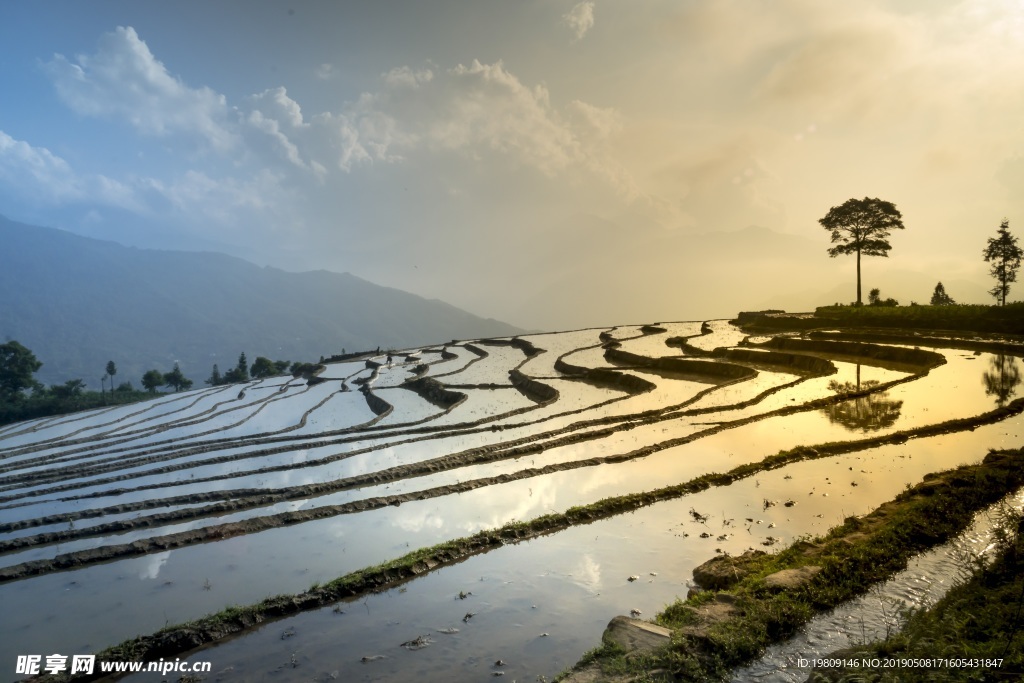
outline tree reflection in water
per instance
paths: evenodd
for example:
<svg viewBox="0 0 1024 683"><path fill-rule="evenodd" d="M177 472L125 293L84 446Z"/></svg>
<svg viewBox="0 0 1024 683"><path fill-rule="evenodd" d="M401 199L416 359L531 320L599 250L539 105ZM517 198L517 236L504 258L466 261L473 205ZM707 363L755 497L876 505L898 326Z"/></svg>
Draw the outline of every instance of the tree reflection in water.
<svg viewBox="0 0 1024 683"><path fill-rule="evenodd" d="M983 374L983 380L986 395L995 396L998 408L1004 406L1015 393L1017 387L1021 382L1021 373L1015 357L1001 354L992 357L990 361L990 370Z"/></svg>
<svg viewBox="0 0 1024 683"><path fill-rule="evenodd" d="M822 409L831 423L838 424L851 431L871 432L891 427L899 417L903 401L888 400L888 392L873 392L853 397L849 400ZM861 394L881 384L876 380L860 381L860 364L857 365L857 382L839 382L834 380L829 383L829 389L840 395Z"/></svg>

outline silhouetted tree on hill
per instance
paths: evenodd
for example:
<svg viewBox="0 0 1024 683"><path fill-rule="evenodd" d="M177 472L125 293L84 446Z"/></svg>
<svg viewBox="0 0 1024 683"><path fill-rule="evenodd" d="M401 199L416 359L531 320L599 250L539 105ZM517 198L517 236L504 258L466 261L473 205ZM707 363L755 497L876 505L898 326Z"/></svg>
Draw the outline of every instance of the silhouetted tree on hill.
<svg viewBox="0 0 1024 683"><path fill-rule="evenodd" d="M106 373L109 377L111 390L111 394L113 394L114 388L114 377L117 373L117 369L114 361L110 360L106 365L105 369Z"/></svg>
<svg viewBox="0 0 1024 683"><path fill-rule="evenodd" d="M1001 305L1005 306L1010 283L1015 282L1024 252L1017 244L1017 238L1011 235L1008 228L1008 220L1003 220L995 238L989 238L987 246L983 252L984 260L992 263L990 274L997 280L997 285L989 291Z"/></svg>
<svg viewBox="0 0 1024 683"><path fill-rule="evenodd" d="M956 303L947 293L942 283L938 281L931 298L930 304L934 306L945 305L952 305Z"/></svg>
<svg viewBox="0 0 1024 683"><path fill-rule="evenodd" d="M892 229L904 229L901 214L892 203L873 198L864 198L863 200L851 199L838 207L832 207L826 216L819 220L820 225L831 232L831 242L839 244L827 250L831 258L841 254L857 254L857 305L862 305L861 286L861 255L886 257L891 247L887 240Z"/></svg>

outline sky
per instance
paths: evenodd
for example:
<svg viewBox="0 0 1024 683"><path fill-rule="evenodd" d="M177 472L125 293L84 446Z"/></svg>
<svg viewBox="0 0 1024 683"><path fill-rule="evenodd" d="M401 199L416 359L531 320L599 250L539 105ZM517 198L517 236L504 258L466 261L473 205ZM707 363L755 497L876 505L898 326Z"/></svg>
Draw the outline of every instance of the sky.
<svg viewBox="0 0 1024 683"><path fill-rule="evenodd" d="M829 236L817 220L849 198L876 197L895 203L906 227L892 235L889 259L864 259L864 289L880 285L883 295L926 303L939 279L955 300L983 302L991 282L980 253L1003 219L1020 236L1024 218L1024 0L871 0L855 3L815 0L508 0L336 2L221 1L173 3L102 1L0 3L0 215L138 247L220 251L290 271L329 269L448 302L475 313L537 330L727 316L769 304L793 310L855 298L853 257L828 258Z"/></svg>

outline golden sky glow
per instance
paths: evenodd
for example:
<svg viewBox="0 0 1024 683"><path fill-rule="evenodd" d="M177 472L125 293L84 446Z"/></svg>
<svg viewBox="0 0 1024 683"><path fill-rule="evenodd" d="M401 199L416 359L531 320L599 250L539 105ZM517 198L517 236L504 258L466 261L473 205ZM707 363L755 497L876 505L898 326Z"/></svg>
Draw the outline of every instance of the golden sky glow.
<svg viewBox="0 0 1024 683"><path fill-rule="evenodd" d="M0 79L14 98L0 116L0 214L141 246L216 249L292 270L320 268L349 272L524 326L551 328L730 315L738 308L803 307L853 299L853 260L827 258L828 236L816 220L849 197L877 197L896 203L908 229L893 236L891 258L865 260L865 283L905 302L926 302L939 279L957 301L985 301L988 281L980 250L1004 217L1017 235L1024 220L1024 1L815 2L538 1L509 3L386 3L371 9L311 3L293 9L278 3L166 8L114 2L54 14L44 7L14 9L0 32L12 55L0 67Z"/></svg>

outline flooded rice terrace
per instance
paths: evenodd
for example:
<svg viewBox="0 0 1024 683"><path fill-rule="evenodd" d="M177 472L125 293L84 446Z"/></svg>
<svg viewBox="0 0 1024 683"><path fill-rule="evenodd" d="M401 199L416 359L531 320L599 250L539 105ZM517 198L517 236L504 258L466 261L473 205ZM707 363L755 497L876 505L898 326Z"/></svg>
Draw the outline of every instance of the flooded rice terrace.
<svg viewBox="0 0 1024 683"><path fill-rule="evenodd" d="M866 513L933 471L981 461L990 448L1020 446L1020 414L971 428L928 429L935 424L987 414L1015 397L1021 377L1018 358L949 346L849 342L836 333L815 339L747 338L724 320L599 329L447 344L364 360L331 364L313 381L287 376L160 397L150 402L0 427L0 663L12 673L19 654L90 654L129 638L274 595L300 593L338 577L441 542L611 497L668 486L761 460L784 449L840 441L855 443L847 454L800 461L695 493L462 558L367 595L274 620L185 656L213 663L207 681L430 681L551 678L597 644L610 618L633 611L650 618L668 602L686 595L693 568L717 554L785 546L800 536L823 533L849 516ZM874 439L889 434L904 435L891 444Z"/></svg>

